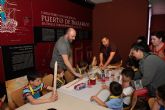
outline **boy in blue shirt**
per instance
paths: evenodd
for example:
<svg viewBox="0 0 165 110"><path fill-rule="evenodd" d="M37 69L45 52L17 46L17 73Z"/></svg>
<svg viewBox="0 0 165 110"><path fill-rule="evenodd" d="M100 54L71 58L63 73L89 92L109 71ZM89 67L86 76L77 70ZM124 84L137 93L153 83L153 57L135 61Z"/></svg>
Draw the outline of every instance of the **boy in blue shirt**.
<svg viewBox="0 0 165 110"><path fill-rule="evenodd" d="M32 104L38 104L52 102L56 101L58 98L57 92L53 91L53 88L49 86L46 86L42 81L41 83L41 79L40 76L36 73L30 73L27 75L28 83L29 81L28 85L25 86L23 90L23 96ZM46 99L42 98L42 99L38 97L41 97L42 95L42 90L44 89L51 90L52 92L52 93L51 97L50 97Z"/></svg>
<svg viewBox="0 0 165 110"><path fill-rule="evenodd" d="M122 110L123 108L123 101L121 97L122 91L123 90L121 84L120 84L117 82L114 81L110 83L109 90L111 94L108 101L106 102L104 102L101 100L96 96L92 96L91 98L92 102L93 100L97 103L102 106L107 107L114 110Z"/></svg>

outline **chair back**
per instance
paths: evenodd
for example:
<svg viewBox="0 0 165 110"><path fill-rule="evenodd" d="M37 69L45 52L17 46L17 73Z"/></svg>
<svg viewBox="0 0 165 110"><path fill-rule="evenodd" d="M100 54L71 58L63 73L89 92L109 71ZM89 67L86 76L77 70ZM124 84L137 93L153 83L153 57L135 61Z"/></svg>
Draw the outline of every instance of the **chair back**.
<svg viewBox="0 0 165 110"><path fill-rule="evenodd" d="M70 72L69 71L65 71L64 75L66 82L67 83L68 83L74 80L75 78L75 76Z"/></svg>
<svg viewBox="0 0 165 110"><path fill-rule="evenodd" d="M42 82L43 81L45 85L50 86L52 87L53 85L53 78L54 78L52 74L49 74L45 76L42 78ZM42 95L47 94L49 91L45 89L42 90Z"/></svg>
<svg viewBox="0 0 165 110"><path fill-rule="evenodd" d="M144 98L145 102L148 101L148 89L146 88L141 88L143 89L136 90L134 91L131 103L131 109L129 110L133 110L135 107L137 103L139 98L142 97Z"/></svg>
<svg viewBox="0 0 165 110"><path fill-rule="evenodd" d="M24 87L20 88L11 93L11 97L14 103L17 107L19 107L25 104L23 97L23 88Z"/></svg>
<svg viewBox="0 0 165 110"><path fill-rule="evenodd" d="M52 88L53 82L53 76L54 75L50 74L45 76L42 78L42 80L44 83L45 84L48 86L51 86Z"/></svg>

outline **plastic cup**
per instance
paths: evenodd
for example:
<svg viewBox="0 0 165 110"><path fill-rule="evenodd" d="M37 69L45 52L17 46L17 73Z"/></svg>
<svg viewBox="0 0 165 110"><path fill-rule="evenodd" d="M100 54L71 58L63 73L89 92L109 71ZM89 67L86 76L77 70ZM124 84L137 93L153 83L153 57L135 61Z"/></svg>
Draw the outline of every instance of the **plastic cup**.
<svg viewBox="0 0 165 110"><path fill-rule="evenodd" d="M90 82L90 80L87 81L88 88L91 88L92 86Z"/></svg>
<svg viewBox="0 0 165 110"><path fill-rule="evenodd" d="M90 84L92 85L96 85L96 78L90 78Z"/></svg>

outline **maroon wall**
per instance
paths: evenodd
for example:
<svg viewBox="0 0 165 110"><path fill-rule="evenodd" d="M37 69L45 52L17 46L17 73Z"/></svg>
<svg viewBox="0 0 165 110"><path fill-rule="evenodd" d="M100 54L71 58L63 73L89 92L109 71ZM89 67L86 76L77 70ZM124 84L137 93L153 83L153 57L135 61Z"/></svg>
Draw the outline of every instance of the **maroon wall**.
<svg viewBox="0 0 165 110"><path fill-rule="evenodd" d="M130 46L136 39L139 35L144 35L146 34L147 26L147 22L148 10L147 6L148 4L147 0L113 0L112 2L103 4L96 5L93 12L93 50L94 54L98 55L99 49L95 47L99 47L101 37L106 36L104 35L110 36L111 40L117 45L123 58L126 59L128 55Z"/></svg>
<svg viewBox="0 0 165 110"><path fill-rule="evenodd" d="M35 60L36 70L41 72L42 73L48 73L52 72L49 67L51 58L54 45L54 43L37 43L35 46Z"/></svg>
<svg viewBox="0 0 165 110"><path fill-rule="evenodd" d="M87 21L91 22L92 20L92 9L86 8L71 2L67 0L48 0L46 3L45 0L40 0L39 2L36 0L32 0L33 16L34 26L41 26L41 11L52 12L52 13L61 14L66 16L70 16L74 17L79 20Z"/></svg>
<svg viewBox="0 0 165 110"><path fill-rule="evenodd" d="M46 0L48 1L42 0L20 0L16 1L10 0L7 1L11 4L6 3L5 6L7 16L9 14L9 9L16 9L15 13L12 13L10 17L16 21L17 21L18 25L15 32L11 33L5 33L7 32L1 33L0 31L0 46L17 45L28 44L35 44L34 45L35 49L35 64L36 70L44 72L49 72L49 65L51 57L54 44L53 42L40 42L34 43L34 36L33 27L35 26L40 27L47 27L56 28L55 26L45 25L43 26L41 20L41 11L43 11L72 17L77 21L83 21L88 22L91 24L87 27L81 27L84 29L91 30L92 28L92 9L86 8L71 2L67 0ZM4 76L3 58L2 53L0 47L0 80L3 80ZM2 25L1 23L0 21L0 25ZM42 36L38 36L36 37L40 37ZM60 28L60 26L57 27Z"/></svg>
<svg viewBox="0 0 165 110"><path fill-rule="evenodd" d="M162 15L154 15L152 16L151 25L151 32L160 31L165 31L165 14L160 14Z"/></svg>
<svg viewBox="0 0 165 110"><path fill-rule="evenodd" d="M0 46L5 45L11 45L26 44L30 44L34 42L33 33L33 26L42 26L41 21L41 11L43 11L50 12L67 16L71 16L76 18L77 20L91 22L92 20L92 9L85 8L81 6L66 0L47 0L49 1L42 0L36 1L38 0L17 0L19 1L8 0L8 2L5 2L4 8L7 18L7 22L10 20L14 20L15 22L13 23L13 21L8 24L8 26L6 30L13 30L13 27L15 30L14 32L1 32L0 30ZM0 22L0 29L1 31L1 26L2 24L0 20ZM13 25L16 24L18 25L15 27L15 29ZM91 23L90 26L91 28Z"/></svg>
<svg viewBox="0 0 165 110"><path fill-rule="evenodd" d="M2 22L0 22L0 29L1 28L0 30L3 30L3 32L0 31L0 46L5 45L12 45L25 44L29 44L33 43L34 39L33 41L32 23L32 11L31 4L30 0L17 0L15 1L11 0L7 0L9 1L5 2L4 9L4 11L7 17L6 24L7 24L3 29L1 26L2 26ZM8 31L9 31L10 29L10 32L5 32Z"/></svg>
<svg viewBox="0 0 165 110"><path fill-rule="evenodd" d="M92 30L92 9L86 8L71 2L67 0L47 0L50 2L45 2L45 0L40 0L40 2L39 2L36 0L32 0L33 19L33 26L46 27L60 27L58 26L42 25L41 12L42 11L57 14L58 14L66 16L70 16L76 18L76 20L89 22L90 24L90 26L88 27L80 27L87 30ZM54 43L46 43L42 42L35 45L35 58L36 70L40 71L41 72L51 72L50 67L50 61L52 56L53 46L54 48ZM78 57L76 60L81 58ZM36 36L39 37L41 36ZM74 52L73 53L74 55Z"/></svg>

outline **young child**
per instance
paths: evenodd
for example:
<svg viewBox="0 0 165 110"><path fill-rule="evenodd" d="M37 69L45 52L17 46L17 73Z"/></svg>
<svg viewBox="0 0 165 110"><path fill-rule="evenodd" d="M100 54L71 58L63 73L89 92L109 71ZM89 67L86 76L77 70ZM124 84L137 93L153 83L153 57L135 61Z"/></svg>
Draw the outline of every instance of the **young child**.
<svg viewBox="0 0 165 110"><path fill-rule="evenodd" d="M56 101L58 98L57 92L53 91L53 88L49 86L46 86L42 81L41 83L41 79L40 76L36 73L30 73L27 75L28 83L29 81L28 85L25 86L23 90L23 95L25 98L26 99L32 104L37 104L51 102ZM41 97L42 95L42 91L43 89L52 90L52 94L51 97L50 97L46 99L42 98L42 99L38 97Z"/></svg>
<svg viewBox="0 0 165 110"><path fill-rule="evenodd" d="M121 84L122 82L123 93L122 91L123 103L123 107L125 108L129 106L131 102L131 97L134 91L133 87L131 85L131 81L133 80L134 76L135 73L134 73L133 69L129 68L124 68L126 69L123 69L121 73L122 79ZM105 85L102 86L103 89L107 89L109 87Z"/></svg>
<svg viewBox="0 0 165 110"><path fill-rule="evenodd" d="M111 95L110 96L108 101L106 102L104 102L97 97L98 96L93 96L91 97L91 101L94 101L92 100L97 101L95 102L102 106L107 107L114 110L122 110L123 108L123 101L121 97L122 92L122 88L121 84L120 84L117 82L114 81L110 83L110 85L109 90Z"/></svg>
<svg viewBox="0 0 165 110"><path fill-rule="evenodd" d="M131 85L131 81L132 81L134 77L134 73L133 69L129 68L127 68L123 69L123 71L121 72L122 78L122 83L123 91L122 95L123 99L123 106L124 108L129 106L131 102L131 97L134 91L133 87Z"/></svg>
<svg viewBox="0 0 165 110"><path fill-rule="evenodd" d="M163 85L162 85L157 88L156 95L156 99L151 109L152 110L165 110L165 84Z"/></svg>

